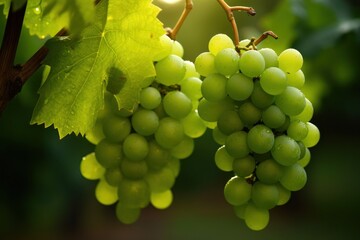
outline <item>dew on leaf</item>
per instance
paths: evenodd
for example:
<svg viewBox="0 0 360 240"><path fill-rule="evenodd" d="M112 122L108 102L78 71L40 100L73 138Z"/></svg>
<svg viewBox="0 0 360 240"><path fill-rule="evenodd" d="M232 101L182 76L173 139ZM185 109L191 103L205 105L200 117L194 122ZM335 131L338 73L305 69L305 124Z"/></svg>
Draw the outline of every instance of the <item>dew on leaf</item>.
<svg viewBox="0 0 360 240"><path fill-rule="evenodd" d="M33 9L34 14L38 15L41 14L42 10L41 11L41 7L37 7Z"/></svg>

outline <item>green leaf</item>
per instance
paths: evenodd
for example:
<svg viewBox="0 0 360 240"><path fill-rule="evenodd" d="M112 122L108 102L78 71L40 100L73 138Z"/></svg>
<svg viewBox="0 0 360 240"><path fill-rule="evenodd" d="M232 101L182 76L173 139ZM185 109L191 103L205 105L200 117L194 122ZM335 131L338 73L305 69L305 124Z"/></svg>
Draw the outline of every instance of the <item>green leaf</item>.
<svg viewBox="0 0 360 240"><path fill-rule="evenodd" d="M56 0L29 0L27 6L27 10L25 15L24 24L29 30L30 34L37 35L41 38L45 38L47 36L54 36L64 27L72 33L77 33L85 26L92 22L95 14L95 8L94 1L90 0L62 0L60 1Z"/></svg>
<svg viewBox="0 0 360 240"><path fill-rule="evenodd" d="M11 0L0 0L0 5L4 5L3 12L3 14L7 17L10 7Z"/></svg>
<svg viewBox="0 0 360 240"><path fill-rule="evenodd" d="M40 97L34 111L31 124L45 124L45 128L52 125L57 129L61 138L73 132L77 134L84 134L93 127L99 110L103 107L105 86L110 73L114 69L118 69L123 75L122 79L126 79L117 97L120 107L131 109L137 103L141 83L145 77L154 76L155 72L152 59L160 51L160 43L159 38L164 32L162 24L156 17L159 11L149 0L129 0L125 1L111 0L103 0L97 5L95 22L82 31L80 38L72 39L67 37L55 38L48 42L49 54L44 63L51 66L51 70L47 79L40 89Z"/></svg>

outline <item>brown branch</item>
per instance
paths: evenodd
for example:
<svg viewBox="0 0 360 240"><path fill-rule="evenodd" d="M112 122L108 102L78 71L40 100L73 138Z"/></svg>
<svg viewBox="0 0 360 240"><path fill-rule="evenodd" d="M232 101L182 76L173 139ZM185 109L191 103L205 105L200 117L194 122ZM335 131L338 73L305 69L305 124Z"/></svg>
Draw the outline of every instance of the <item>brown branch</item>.
<svg viewBox="0 0 360 240"><path fill-rule="evenodd" d="M238 6L230 6L224 1L226 0L217 0L226 13L227 17L231 24L234 34L234 38L233 40L237 50L239 51L239 41L240 43L238 29L237 24L235 20L233 12L236 11L244 11L248 13L249 15L253 16L257 13L255 11L252 7Z"/></svg>
<svg viewBox="0 0 360 240"><path fill-rule="evenodd" d="M254 41L254 45L257 46L259 44L269 36L273 37L274 39L278 39L278 37L274 32L270 31L267 31L263 33L260 37L255 40Z"/></svg>
<svg viewBox="0 0 360 240"><path fill-rule="evenodd" d="M22 87L31 76L39 69L48 53L47 47L43 46L29 59L22 65L18 65L14 66L14 61L22 27L26 7L26 3L24 6L16 11L10 10L7 21L2 45L0 51L0 115L4 110L8 102L9 102L20 92ZM58 32L57 36L62 36L67 34L66 30L63 29Z"/></svg>
<svg viewBox="0 0 360 240"><path fill-rule="evenodd" d="M26 2L22 7L15 11L12 10L13 8L12 4L11 4L6 25L3 39L2 44L0 51L0 114L2 113L6 106L9 101L20 91L22 86L21 81L18 75L20 71L20 67L14 65L14 61L19 40L26 8Z"/></svg>
<svg viewBox="0 0 360 240"><path fill-rule="evenodd" d="M176 36L183 24L188 15L193 8L193 4L192 0L185 0L185 7L180 17L175 25L173 29L167 29L167 34L171 39L175 40L176 38Z"/></svg>

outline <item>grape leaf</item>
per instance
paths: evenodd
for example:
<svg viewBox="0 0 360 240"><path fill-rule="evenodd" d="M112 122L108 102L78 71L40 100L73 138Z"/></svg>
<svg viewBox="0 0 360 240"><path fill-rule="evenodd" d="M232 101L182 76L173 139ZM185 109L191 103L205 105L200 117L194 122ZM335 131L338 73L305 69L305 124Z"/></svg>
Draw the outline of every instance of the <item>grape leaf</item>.
<svg viewBox="0 0 360 240"><path fill-rule="evenodd" d="M25 16L24 24L29 30L30 34L37 35L41 38L45 38L47 36L53 36L63 28L65 28L72 33L78 33L83 27L92 22L95 12L94 0L60 0L62 1L54 0L28 0L27 9Z"/></svg>
<svg viewBox="0 0 360 240"><path fill-rule="evenodd" d="M31 124L45 124L45 128L52 125L57 129L61 138L73 132L77 134L84 134L94 125L98 112L103 106L104 91L110 70L117 69L125 76L121 78L125 81L117 96L119 107L132 108L138 100L141 83L145 77L154 76L155 72L152 60L160 50L160 43L159 38L164 32L162 23L156 18L160 9L153 5L150 0L129 0L125 1L111 0L103 0L96 6L96 15L94 23L84 29L79 38L73 39L67 37L55 38L47 42L49 53L45 61L51 68L48 78L40 88L40 96L31 120Z"/></svg>
<svg viewBox="0 0 360 240"><path fill-rule="evenodd" d="M3 5L4 5L3 10L3 14L7 17L10 7L11 0L0 0L0 6Z"/></svg>

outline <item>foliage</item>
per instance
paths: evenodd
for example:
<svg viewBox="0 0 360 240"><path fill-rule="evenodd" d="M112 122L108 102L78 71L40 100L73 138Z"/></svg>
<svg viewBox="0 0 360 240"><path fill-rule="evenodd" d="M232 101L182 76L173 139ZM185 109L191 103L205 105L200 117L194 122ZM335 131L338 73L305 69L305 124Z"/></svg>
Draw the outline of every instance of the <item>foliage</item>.
<svg viewBox="0 0 360 240"><path fill-rule="evenodd" d="M116 95L120 108L132 109L138 98L141 83L144 78L155 74L152 62L153 57L160 48L158 38L164 33L161 23L155 18L159 10L148 1L103 1L98 4L95 21L83 30L79 37L63 37L50 40L46 46L51 50L44 64L51 66L50 74L40 90L40 98L34 112L32 123L43 124L47 127L53 124L58 130L61 138L72 132L84 134L94 125L99 109L103 108L103 96L106 83L109 77L118 78L120 71L123 76L123 85ZM119 9L126 9L120 12ZM139 54L140 50L143 55Z"/></svg>
<svg viewBox="0 0 360 240"><path fill-rule="evenodd" d="M79 219L74 220L74 215L66 215L64 206L67 206L82 194L86 194L86 190L79 191L80 185L84 188L84 181L78 177L78 161L88 146L80 145L78 140L68 137L60 143L51 131L47 131L41 128L27 126L36 98L35 92L41 77L38 73L23 87L22 91L3 114L0 129L1 151L6 156L1 158L5 164L0 175L4 177L1 190L1 196L8 196L1 199L1 209L3 214L0 220L3 229L14 227L18 231L20 223L51 228L71 219L73 227ZM322 107L315 119L328 125L321 125L325 132L336 134L341 133L350 135L345 138L350 140L355 136L353 130L339 129L333 125L339 120L345 123L352 115L355 123L359 115L359 108L355 105L359 102L357 77L360 71L357 65L357 52L359 52L359 7L356 1L300 1L281 0L272 2L274 9L267 8L262 11L277 15L290 17L291 22L284 31L278 44L284 40L288 44L282 48L294 46L303 51L306 61L307 82L310 86L306 95L317 105ZM343 151L341 146L343 138L336 136L337 140L316 152L316 156L324 156L328 165L321 165L313 181L316 185L307 192L315 193L315 199L311 198L311 204L305 199L305 204L295 201L296 209L318 206L327 218L320 218L313 227L319 235L318 222L337 219L351 218L357 210L349 207L347 200L351 199L356 203L357 195L352 192L353 188L343 188L348 184L352 184L359 179L353 173L358 161L348 162L356 159L356 140ZM206 1L195 1L198 11L189 27L197 30L192 33L183 32L179 38L190 44L184 44L189 55L200 52L195 45L207 42L207 32L214 28L227 30L229 25L221 25L227 19L220 20L219 13L206 6L211 5ZM205 169L203 159L208 159L212 154L209 150L211 143L205 136L199 150L192 158L190 167L185 164L178 187L189 191L188 182L192 182L195 188L209 186L209 178L214 181L218 178L211 166ZM23 48L19 48L18 59L26 59L25 54L36 50L42 42L28 36L25 31ZM280 18L270 24L269 17L258 16L245 21L244 25L262 21L266 31L269 27L274 30L286 22ZM355 232L351 224L343 227L339 224L335 232L329 229L328 233L321 233L318 237L330 236L340 236L342 232L348 236ZM177 232L181 236L181 229L193 234L188 229L204 221L204 216L193 219L193 224L178 222L183 224ZM289 223L288 232L295 233L309 237L308 232L298 232L299 225L294 226ZM202 233L213 237L216 231L212 227ZM6 4L2 12L7 13L9 0L0 0L0 4ZM207 27L199 27L205 16L208 21ZM251 4L263 5L268 6L262 1L251 1ZM276 235L280 240L285 234L283 229ZM297 222L304 224L308 219L301 221L305 214L300 216ZM7 177L20 172L16 180ZM228 222L224 220L224 229L229 229ZM46 216L39 214L40 211L50 213ZM199 43L194 43L193 38L199 38ZM20 6L23 1L13 1ZM327 97L319 97L323 93L327 93ZM259 236L268 237L268 232ZM40 175L36 180L28 181ZM324 198L331 192L331 197ZM335 117L330 120L327 115ZM43 184L48 186L41 190ZM314 172L317 163L313 164ZM23 189L18 188L21 182ZM206 223L211 224L211 221L207 219ZM14 182L18 187L14 190ZM340 200L341 206L336 205ZM270 40L264 44L271 44ZM28 46L36 42L35 46ZM335 162L342 162L336 166ZM47 203L42 205L41 200ZM170 6L165 12L171 10ZM198 174L200 169L203 174ZM35 186L38 190L34 191Z"/></svg>

